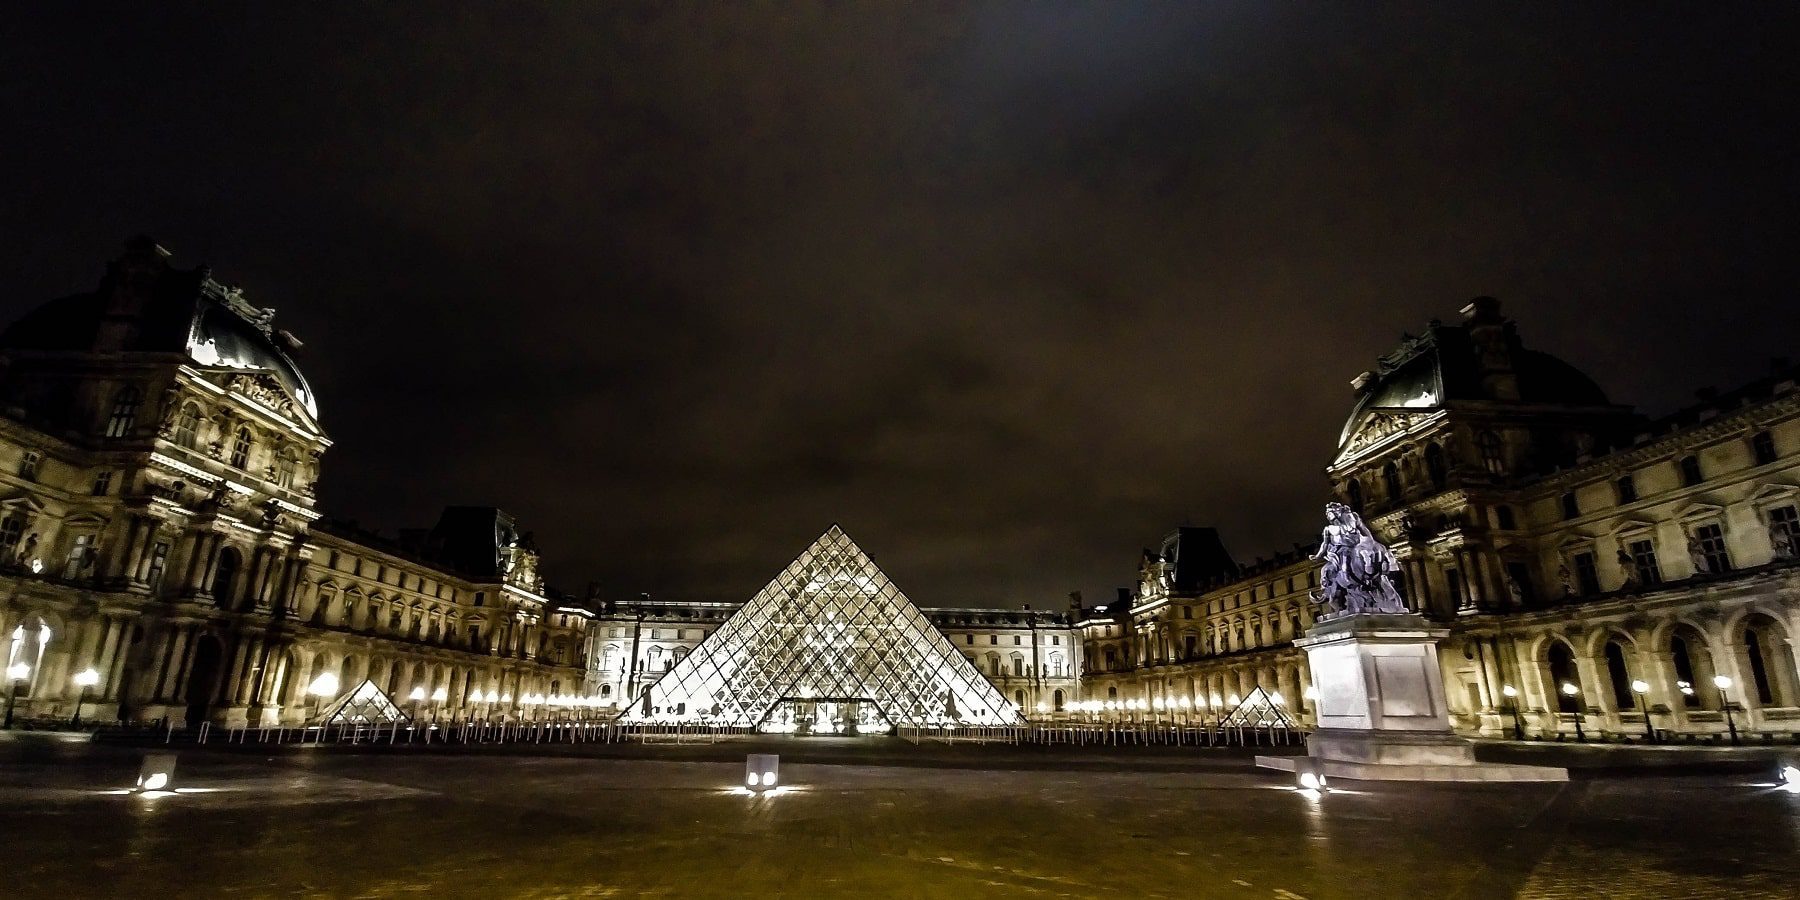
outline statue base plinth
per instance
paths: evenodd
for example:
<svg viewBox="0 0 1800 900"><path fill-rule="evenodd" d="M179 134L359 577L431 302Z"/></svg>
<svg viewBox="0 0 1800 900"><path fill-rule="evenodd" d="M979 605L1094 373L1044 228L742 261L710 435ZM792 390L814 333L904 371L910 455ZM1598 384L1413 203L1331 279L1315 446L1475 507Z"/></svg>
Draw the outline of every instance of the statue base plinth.
<svg viewBox="0 0 1800 900"><path fill-rule="evenodd" d="M1293 643L1307 652L1315 688L1318 729L1308 737L1308 753L1327 777L1379 780L1462 781L1567 781L1566 769L1477 763L1471 743L1451 732L1436 644L1449 633L1415 614L1371 613L1341 616L1320 622ZM1257 757L1258 766L1294 771L1294 757Z"/></svg>

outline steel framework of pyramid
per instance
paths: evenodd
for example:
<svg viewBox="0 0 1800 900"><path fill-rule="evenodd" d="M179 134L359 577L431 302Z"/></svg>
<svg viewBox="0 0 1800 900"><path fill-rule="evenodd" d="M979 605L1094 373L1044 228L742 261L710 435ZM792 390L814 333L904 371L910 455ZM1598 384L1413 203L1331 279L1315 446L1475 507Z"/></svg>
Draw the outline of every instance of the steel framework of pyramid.
<svg viewBox="0 0 1800 900"><path fill-rule="evenodd" d="M323 708L313 719L315 723L327 725L346 724L387 724L410 720L386 694L371 681L365 680L353 690L342 695Z"/></svg>
<svg viewBox="0 0 1800 900"><path fill-rule="evenodd" d="M1023 716L956 648L837 525L832 526L777 576L620 714L621 723L702 723L778 732L805 731L831 733L882 730L895 726L934 728L1023 724Z"/></svg>
<svg viewBox="0 0 1800 900"><path fill-rule="evenodd" d="M1269 693L1260 686L1255 686L1233 710L1221 719L1220 727L1267 727L1280 726L1290 728L1296 727L1293 721Z"/></svg>

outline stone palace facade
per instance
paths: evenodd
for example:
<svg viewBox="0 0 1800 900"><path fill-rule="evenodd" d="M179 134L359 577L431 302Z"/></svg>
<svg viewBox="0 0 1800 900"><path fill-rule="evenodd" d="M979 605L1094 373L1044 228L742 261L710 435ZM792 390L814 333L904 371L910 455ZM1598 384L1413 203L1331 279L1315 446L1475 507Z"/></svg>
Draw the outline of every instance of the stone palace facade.
<svg viewBox="0 0 1800 900"><path fill-rule="evenodd" d="M322 454L330 447L312 391L292 358L300 342L272 325L273 315L200 269L174 269L165 250L140 238L108 270L98 289L47 303L0 333L0 639L18 717L66 721L79 711L89 721L295 724L335 693L372 680L416 717L485 718L525 716L583 689L589 610L549 595L537 574L537 553L509 516L494 508L449 508L434 528L394 543L321 518L314 501Z"/></svg>
<svg viewBox="0 0 1800 900"><path fill-rule="evenodd" d="M1667 736L1716 739L1729 730L1776 737L1800 734L1800 683L1792 641L1800 622L1800 368L1778 360L1767 376L1728 392L1702 391L1695 406L1651 420L1611 401L1594 382L1561 360L1527 347L1491 297L1468 304L1459 324L1432 323L1354 380L1356 400L1327 473L1337 497L1359 511L1402 563L1401 587L1410 606L1452 630L1440 654L1455 727L1466 734L1551 736L1574 732L1637 737L1649 726ZM1291 642L1314 622L1317 567L1306 544L1244 566L1233 562L1212 530L1183 528L1143 558L1138 587L1081 612L1087 696L1145 707L1209 709L1231 704L1257 686L1277 694L1303 722L1311 717L1306 658Z"/></svg>

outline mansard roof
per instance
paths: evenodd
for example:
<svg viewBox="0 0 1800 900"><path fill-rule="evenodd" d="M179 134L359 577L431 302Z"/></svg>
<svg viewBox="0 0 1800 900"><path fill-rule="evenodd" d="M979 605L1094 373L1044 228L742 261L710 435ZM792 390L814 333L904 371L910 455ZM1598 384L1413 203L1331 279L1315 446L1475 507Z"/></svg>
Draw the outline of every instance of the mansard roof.
<svg viewBox="0 0 1800 900"><path fill-rule="evenodd" d="M199 366L268 371L316 422L319 413L313 392L289 353L299 342L270 326L275 311L257 308L244 299L239 290L214 281L205 265L184 271L168 265L168 252L146 237L128 243L125 255L112 263L97 289L53 300L23 316L0 333L0 350L53 352L123 352L185 354ZM109 335L105 325L121 326Z"/></svg>
<svg viewBox="0 0 1800 900"><path fill-rule="evenodd" d="M1339 448L1347 445L1353 435L1375 411L1383 409L1437 409L1456 402L1500 400L1484 390L1480 368L1480 354L1467 325L1449 325L1433 320L1421 336L1404 335L1398 348L1380 359L1376 369L1357 378L1358 398L1340 434ZM1569 363L1549 354L1524 347L1512 322L1506 321L1502 326L1518 391L1517 403L1594 407L1609 406L1610 402L1597 383ZM1490 298L1480 298L1469 305L1498 317L1498 303Z"/></svg>

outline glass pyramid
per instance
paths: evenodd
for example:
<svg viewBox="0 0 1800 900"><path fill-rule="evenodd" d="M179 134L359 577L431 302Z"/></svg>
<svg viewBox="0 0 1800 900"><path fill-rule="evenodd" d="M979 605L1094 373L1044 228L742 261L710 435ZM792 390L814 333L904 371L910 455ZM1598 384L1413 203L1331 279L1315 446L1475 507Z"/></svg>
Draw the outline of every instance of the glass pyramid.
<svg viewBox="0 0 1800 900"><path fill-rule="evenodd" d="M1258 686L1253 688L1233 710L1223 717L1220 723L1221 727L1280 727L1295 728L1294 722L1272 696Z"/></svg>
<svg viewBox="0 0 1800 900"><path fill-rule="evenodd" d="M353 690L340 696L324 707L314 719L315 724L326 725L359 724L388 724L408 721L408 717L404 715L387 695L371 681L365 680Z"/></svg>
<svg viewBox="0 0 1800 900"><path fill-rule="evenodd" d="M832 526L775 578L620 714L621 723L694 723L753 728L768 732L831 733L884 732L896 726L932 728L1023 724L1021 713L980 673L836 524Z"/></svg>

